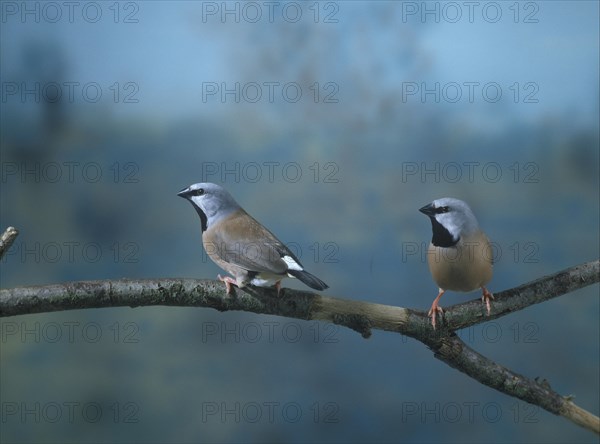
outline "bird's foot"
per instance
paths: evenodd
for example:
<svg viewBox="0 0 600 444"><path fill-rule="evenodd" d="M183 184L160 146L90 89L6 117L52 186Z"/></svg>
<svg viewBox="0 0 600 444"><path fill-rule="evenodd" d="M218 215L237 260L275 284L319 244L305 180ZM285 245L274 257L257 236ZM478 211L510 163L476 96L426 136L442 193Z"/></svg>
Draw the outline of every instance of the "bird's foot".
<svg viewBox="0 0 600 444"><path fill-rule="evenodd" d="M436 317L438 313L442 316L443 316L444 312L442 308L435 304L435 308L433 304L428 313L428 316L431 317L432 326L435 331L436 328Z"/></svg>
<svg viewBox="0 0 600 444"><path fill-rule="evenodd" d="M229 276L222 277L219 273L218 278L219 280L225 283L226 287L226 293L229 295L233 294L232 293L232 284L237 284L236 280Z"/></svg>
<svg viewBox="0 0 600 444"><path fill-rule="evenodd" d="M281 280L275 283L275 287L277 291L277 295L278 297L280 296L281 286Z"/></svg>
<svg viewBox="0 0 600 444"><path fill-rule="evenodd" d="M487 312L488 317L491 313L491 300L494 300L494 297L492 293L488 291L486 287L482 287L482 302L486 304Z"/></svg>
<svg viewBox="0 0 600 444"><path fill-rule="evenodd" d="M434 330L436 329L436 319L438 312L442 317L444 313L443 309L438 305L441 296L446 292L440 288L439 294L438 295L433 302L427 316L431 317L432 321L432 325Z"/></svg>

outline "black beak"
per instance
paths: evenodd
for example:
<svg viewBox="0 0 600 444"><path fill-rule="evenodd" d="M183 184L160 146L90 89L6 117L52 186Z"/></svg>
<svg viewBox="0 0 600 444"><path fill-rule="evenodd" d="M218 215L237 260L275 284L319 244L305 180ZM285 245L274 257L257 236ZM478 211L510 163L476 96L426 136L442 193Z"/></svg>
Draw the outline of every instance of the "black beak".
<svg viewBox="0 0 600 444"><path fill-rule="evenodd" d="M436 210L432 203L428 204L419 209L420 212L428 216L432 216L436 214L435 211Z"/></svg>
<svg viewBox="0 0 600 444"><path fill-rule="evenodd" d="M179 193L177 193L178 196L184 198L188 199L190 195L190 191L188 186L187 188L182 189Z"/></svg>

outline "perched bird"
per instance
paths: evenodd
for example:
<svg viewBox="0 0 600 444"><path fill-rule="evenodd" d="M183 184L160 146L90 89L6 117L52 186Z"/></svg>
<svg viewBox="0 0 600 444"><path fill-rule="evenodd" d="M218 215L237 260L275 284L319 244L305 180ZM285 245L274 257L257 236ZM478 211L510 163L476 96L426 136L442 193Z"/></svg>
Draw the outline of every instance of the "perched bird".
<svg viewBox="0 0 600 444"><path fill-rule="evenodd" d="M484 232L480 229L476 218L468 205L459 199L451 198L440 198L418 210L430 218L432 225L433 236L428 251L428 265L433 278L439 288L439 293L433 302L428 314L432 319L432 325L435 330L437 313L443 314L443 310L438 305L440 298L447 290L467 292L482 288L482 300L486 305L488 316L490 312L490 300L494 298L485 286L492 279L492 252L490 243Z"/></svg>
<svg viewBox="0 0 600 444"><path fill-rule="evenodd" d="M231 293L231 283L243 288L247 284L264 287L275 285L279 294L281 280L285 277L297 278L310 287L317 290L323 290L329 287L325 283L305 270L296 256L268 230L241 208L229 193L221 186L211 183L196 183L180 191L177 195L190 201L200 217L201 223L203 245L208 255L218 266L232 275L218 278L226 284L227 293Z"/></svg>

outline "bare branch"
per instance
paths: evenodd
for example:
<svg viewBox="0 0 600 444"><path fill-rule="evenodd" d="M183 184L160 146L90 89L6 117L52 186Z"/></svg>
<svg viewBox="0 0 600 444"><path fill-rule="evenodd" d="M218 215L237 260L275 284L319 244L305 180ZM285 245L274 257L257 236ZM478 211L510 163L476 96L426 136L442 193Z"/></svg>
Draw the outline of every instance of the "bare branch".
<svg viewBox="0 0 600 444"><path fill-rule="evenodd" d="M514 372L500 365L481 355L469 347L459 338L455 334L444 338L432 347L435 357L483 384L509 395L518 398L531 404L537 405L554 414L562 416L583 427L600 435L600 419L596 416L577 406L567 398L553 391L547 381L539 382Z"/></svg>
<svg viewBox="0 0 600 444"><path fill-rule="evenodd" d="M275 315L306 320L322 320L346 326L360 332L365 337L370 336L370 329L374 328L414 335L411 329L417 325L420 332L428 330L429 321L425 314L403 308L365 302L347 300L319 295L314 293L283 288L279 297L274 289L249 287L237 289L234 295L227 295L223 282L210 280L182 279L148 279L138 280L122 279L113 281L84 281L42 286L22 287L0 290L0 317L47 312L78 309L128 306L132 307L161 305L172 306L207 307L222 311L242 311Z"/></svg>
<svg viewBox="0 0 600 444"><path fill-rule="evenodd" d="M413 337L422 337L425 333L435 336L425 312L399 307L330 297L306 291L282 289L280 298L273 289L250 287L238 289L235 296L228 296L221 281L166 278L162 279L85 281L0 290L0 317L75 309L128 306L132 307L157 305L207 307L221 311L236 310L296 318L328 321L349 327L368 337L372 328L401 333ZM600 280L600 261L596 260L566 269L554 274L496 294L491 316L487 316L481 300L477 299L445 308L446 321L440 332L456 330L501 317L529 306L596 283Z"/></svg>
<svg viewBox="0 0 600 444"><path fill-rule="evenodd" d="M128 306L132 307L157 305L174 306L207 307L221 311L236 310L308 320L319 320L345 326L361 333L365 338L370 336L372 329L396 332L415 338L432 349L437 358L483 384L522 400L539 406L554 414L562 416L600 435L600 420L552 390L546 382L540 383L513 372L486 358L470 348L456 336L455 330L500 317L526 307L598 282L600 262L596 260L573 267L512 289L497 293L491 316L487 317L479 299L450 307L446 311L446 322L435 332L425 312L405 308L330 297L304 291L283 288L279 297L274 289L248 287L237 290L234 295L227 295L223 284L219 281L187 279L166 279L85 281L34 287L24 287L0 290L0 317L75 309Z"/></svg>
<svg viewBox="0 0 600 444"><path fill-rule="evenodd" d="M592 284L600 282L600 260L595 260L572 267L514 288L495 293L490 317L486 312L485 307L479 299L445 308L445 319L447 323L446 328L453 330L463 329L486 321L495 319L538 303L563 295Z"/></svg>
<svg viewBox="0 0 600 444"><path fill-rule="evenodd" d="M14 241L18 235L18 231L13 227L9 226L5 231L0 238L0 260L11 246Z"/></svg>

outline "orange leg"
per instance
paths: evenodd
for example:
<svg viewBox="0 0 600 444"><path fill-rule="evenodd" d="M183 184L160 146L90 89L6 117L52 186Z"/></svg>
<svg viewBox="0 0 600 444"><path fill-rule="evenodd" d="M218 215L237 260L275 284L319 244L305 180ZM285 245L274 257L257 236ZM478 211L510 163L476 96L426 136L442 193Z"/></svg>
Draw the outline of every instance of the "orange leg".
<svg viewBox="0 0 600 444"><path fill-rule="evenodd" d="M446 291L440 288L438 296L435 298L428 313L428 314L432 319L432 324L434 331L436 327L436 316L438 312L442 316L443 314L443 310L442 308L438 306L439 301L441 297L445 292Z"/></svg>
<svg viewBox="0 0 600 444"><path fill-rule="evenodd" d="M489 292L485 286L482 286L482 300L486 305L488 317L490 315L491 311L491 305L490 301L494 299L493 294Z"/></svg>
<svg viewBox="0 0 600 444"><path fill-rule="evenodd" d="M219 280L225 283L226 287L226 291L228 295L232 295L232 289L231 285L233 284L237 284L236 280L229 276L222 277L219 273L218 278Z"/></svg>
<svg viewBox="0 0 600 444"><path fill-rule="evenodd" d="M278 298L280 296L281 284L281 280L276 282L275 286L277 290L277 294Z"/></svg>

